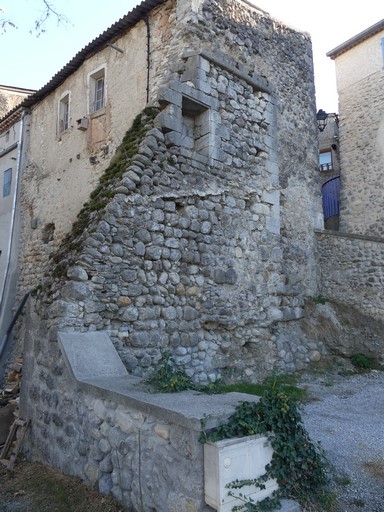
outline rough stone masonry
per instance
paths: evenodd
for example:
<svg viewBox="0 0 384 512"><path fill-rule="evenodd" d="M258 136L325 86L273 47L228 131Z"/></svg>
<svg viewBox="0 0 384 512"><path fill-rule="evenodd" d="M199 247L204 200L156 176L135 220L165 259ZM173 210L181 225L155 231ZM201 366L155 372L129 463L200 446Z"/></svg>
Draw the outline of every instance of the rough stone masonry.
<svg viewBox="0 0 384 512"><path fill-rule="evenodd" d="M46 312L51 340L57 329L108 331L128 369L135 374L141 374L158 360L162 352L169 349L197 382L213 381L224 372L256 377L278 368L291 370L309 362L311 349L299 340L286 340L283 323L302 318L304 300L317 286L312 229L320 217L320 207L313 177L316 159L315 134L311 127L313 82L310 46L307 36L277 24L265 15L240 3L224 3L222 14L213 1L204 4L200 14L193 13L180 24L183 29L168 51L170 56L184 43L176 71L170 71L164 84L156 89L156 99L161 111L143 139L137 155L129 162L122 180L116 184L113 197L94 223L87 227L75 266L69 269L66 282L54 282L54 299ZM308 137L296 137L305 124ZM214 44L207 33L215 32ZM198 36L199 50L193 50ZM223 51L216 51L218 39Z"/></svg>
<svg viewBox="0 0 384 512"><path fill-rule="evenodd" d="M68 371L57 344L58 332L106 331L130 374L143 376L168 350L196 383L214 382L218 377L257 379L274 370L294 370L303 367L324 351L321 341L316 342L294 327L304 315L305 298L318 292L314 228L321 227L320 187L316 181L317 153L312 56L309 36L284 26L261 11L241 1L208 1L195 6L169 1L157 9L168 16L166 44L153 40L155 68L162 71L153 81L149 95L156 110L144 111L138 122L144 127L137 151L126 160L122 149L119 162L125 162L122 174L114 181L103 179L95 197L104 198L99 208L93 207L80 233L68 234L69 245L53 246L48 243L39 272L44 275L38 293L31 301L24 328L26 347L24 413L33 420L28 452L113 493L129 505L140 490L132 488L133 469L127 453L137 453L137 435L145 418L140 414L118 408L109 400L99 402L77 393L68 380ZM112 440L119 417L134 444L118 445ZM169 439L154 420L144 424L157 443L169 444ZM151 461L151 472L163 473L163 457ZM179 475L183 464L168 451L168 465L176 464ZM36 273L31 260L24 268ZM112 457L113 446L120 454ZM185 448L182 433L179 445ZM48 446L45 439L56 440Z"/></svg>

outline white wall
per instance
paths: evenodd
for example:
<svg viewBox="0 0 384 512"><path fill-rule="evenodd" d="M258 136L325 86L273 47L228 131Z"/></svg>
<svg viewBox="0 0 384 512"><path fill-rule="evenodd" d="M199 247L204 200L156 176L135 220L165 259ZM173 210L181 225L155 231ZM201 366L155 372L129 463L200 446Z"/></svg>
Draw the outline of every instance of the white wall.
<svg viewBox="0 0 384 512"><path fill-rule="evenodd" d="M9 248L11 233L14 199L16 191L16 175L17 167L18 141L21 122L17 121L5 132L0 135L0 252L0 304L2 295L9 252ZM8 168L12 170L10 194L4 197L3 193L4 175Z"/></svg>
<svg viewBox="0 0 384 512"><path fill-rule="evenodd" d="M375 73L383 70L383 55L381 47L381 40L384 35L384 31L381 32L360 43L346 52L341 54L335 59L336 67L337 90L339 94L344 89L362 80Z"/></svg>

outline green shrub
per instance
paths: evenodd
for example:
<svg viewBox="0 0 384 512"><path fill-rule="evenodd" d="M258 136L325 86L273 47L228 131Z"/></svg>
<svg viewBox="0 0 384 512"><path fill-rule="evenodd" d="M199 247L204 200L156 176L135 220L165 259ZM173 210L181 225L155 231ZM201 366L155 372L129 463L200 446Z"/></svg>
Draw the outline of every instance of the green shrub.
<svg viewBox="0 0 384 512"><path fill-rule="evenodd" d="M318 296L312 296L311 299L313 302L324 305L328 300L328 299L321 295L316 295Z"/></svg>
<svg viewBox="0 0 384 512"><path fill-rule="evenodd" d="M366 371L374 369L378 369L380 365L375 357L368 356L364 354L360 353L356 353L358 354L353 354L351 357L351 361L353 365L357 370L362 371Z"/></svg>

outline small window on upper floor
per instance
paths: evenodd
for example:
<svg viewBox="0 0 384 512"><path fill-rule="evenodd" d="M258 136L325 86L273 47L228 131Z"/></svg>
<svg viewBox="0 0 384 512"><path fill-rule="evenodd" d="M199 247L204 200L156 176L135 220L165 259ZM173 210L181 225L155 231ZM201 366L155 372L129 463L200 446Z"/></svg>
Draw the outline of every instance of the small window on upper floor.
<svg viewBox="0 0 384 512"><path fill-rule="evenodd" d="M332 154L331 150L326 150L319 153L319 163L320 171L332 171L333 169L332 158Z"/></svg>
<svg viewBox="0 0 384 512"><path fill-rule="evenodd" d="M65 131L69 128L69 123L70 101L70 94L66 92L60 100L59 105L59 133L61 133Z"/></svg>
<svg viewBox="0 0 384 512"><path fill-rule="evenodd" d="M105 84L105 67L103 67L89 75L89 110L91 114L101 111L105 108L105 91L106 93Z"/></svg>
<svg viewBox="0 0 384 512"><path fill-rule="evenodd" d="M10 131L8 130L5 134L5 142L9 142L10 136Z"/></svg>
<svg viewBox="0 0 384 512"><path fill-rule="evenodd" d="M12 169L7 169L9 170L4 171L3 180L3 197L9 196L11 191L12 173Z"/></svg>

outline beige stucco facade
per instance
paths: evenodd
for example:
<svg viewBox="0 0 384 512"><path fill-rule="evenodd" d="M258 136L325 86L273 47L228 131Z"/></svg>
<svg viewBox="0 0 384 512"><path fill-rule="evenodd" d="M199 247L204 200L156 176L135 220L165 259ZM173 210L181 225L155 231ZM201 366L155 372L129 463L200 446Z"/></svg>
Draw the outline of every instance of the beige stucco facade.
<svg viewBox="0 0 384 512"><path fill-rule="evenodd" d="M380 73L383 68L383 61L381 49L381 40L384 30L367 39L338 56L336 60L336 71L337 87L339 94L346 89L376 73Z"/></svg>
<svg viewBox="0 0 384 512"><path fill-rule="evenodd" d="M22 102L23 100L34 92L34 90L15 87L4 85L0 85L0 119Z"/></svg>
<svg viewBox="0 0 384 512"><path fill-rule="evenodd" d="M21 242L24 249L20 257L21 275L22 290L38 285L39 272L34 270L37 262L43 265L51 248L57 245L73 224L82 205L87 201L101 174L106 168L134 118L145 107L147 100L147 30L144 22L139 22L133 29L124 33L113 42L113 47L107 46L90 57L58 87L32 108L31 136L20 199L23 212L21 223ZM94 113L90 113L91 81L94 74L101 71L104 75L105 85L105 107ZM60 103L64 97L69 98L68 128L60 132Z"/></svg>
<svg viewBox="0 0 384 512"><path fill-rule="evenodd" d="M56 235L61 235L69 230L79 210L95 186L102 170L106 168L111 157L121 142L127 127L146 104L146 25L143 22L113 43L120 51L108 46L85 61L83 65L60 86L33 109L27 176L31 177L24 189L24 201L33 197L28 208L30 217L38 231L47 224L54 223ZM105 74L105 107L92 115L89 110L90 96L90 75L102 69ZM69 127L60 134L59 130L59 109L60 101L65 95L69 95ZM87 128L79 125L85 121Z"/></svg>
<svg viewBox="0 0 384 512"><path fill-rule="evenodd" d="M373 236L384 237L384 198L382 185L383 179L384 151L384 57L382 43L384 36L384 20L383 20L327 54L335 60L339 99L341 174L342 172L340 206L340 229L343 231Z"/></svg>

